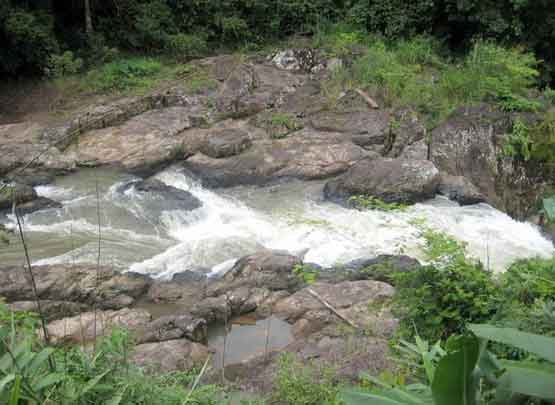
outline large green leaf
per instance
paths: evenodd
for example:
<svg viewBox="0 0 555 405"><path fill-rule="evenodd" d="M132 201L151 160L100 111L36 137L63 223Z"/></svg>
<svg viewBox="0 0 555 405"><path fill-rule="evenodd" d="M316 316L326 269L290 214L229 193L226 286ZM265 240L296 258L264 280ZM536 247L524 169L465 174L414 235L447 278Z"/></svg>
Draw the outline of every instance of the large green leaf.
<svg viewBox="0 0 555 405"><path fill-rule="evenodd" d="M424 392L409 392L405 389L395 388L379 390L371 392L366 392L354 390L345 390L340 393L339 398L347 405L423 405L432 405L433 403L432 399L428 393Z"/></svg>
<svg viewBox="0 0 555 405"><path fill-rule="evenodd" d="M513 328L500 328L485 324L482 325L472 324L468 328L479 337L501 343L508 344L537 355L542 358L555 363L555 338L538 335L520 331Z"/></svg>
<svg viewBox="0 0 555 405"><path fill-rule="evenodd" d="M507 371L500 377L498 387L498 397L501 395L506 396L513 393L544 399L555 399L555 368L553 365L528 362L506 361L500 362Z"/></svg>
<svg viewBox="0 0 555 405"><path fill-rule="evenodd" d="M1 394L5 387L15 379L15 374L9 374L0 380L0 394Z"/></svg>
<svg viewBox="0 0 555 405"><path fill-rule="evenodd" d="M473 374L478 360L479 352L479 342L477 338L473 336L461 336L450 342L450 352L443 356L439 362L437 367L432 385L432 392L435 405L472 405L476 404L476 386L475 379Z"/></svg>
<svg viewBox="0 0 555 405"><path fill-rule="evenodd" d="M10 405L18 405L21 393L21 381L22 379L20 375L17 375L13 384L10 396L10 399L8 403Z"/></svg>

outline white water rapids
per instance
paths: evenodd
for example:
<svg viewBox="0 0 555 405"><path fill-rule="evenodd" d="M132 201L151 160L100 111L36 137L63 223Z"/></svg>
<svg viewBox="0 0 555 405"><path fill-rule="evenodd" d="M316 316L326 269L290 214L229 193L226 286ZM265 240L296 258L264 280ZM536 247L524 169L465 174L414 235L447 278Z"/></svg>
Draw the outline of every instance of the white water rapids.
<svg viewBox="0 0 555 405"><path fill-rule="evenodd" d="M495 271L501 271L517 258L554 255L553 245L533 225L515 221L503 213L485 204L462 207L441 197L412 207L404 212L361 211L347 208L322 200L322 182L294 182L266 187L242 187L214 191L203 188L174 166L158 174L157 178L169 185L189 191L204 204L194 211L164 210L164 200L151 199L131 188L121 193L121 186L136 179L113 171L89 170L59 179L55 185L36 188L39 194L63 202L63 208L43 211L26 216L24 224L34 264L73 263L96 263L98 250L97 199L95 189L98 180L101 242L101 263L164 278L185 270L204 268L217 272L229 267L237 258L263 247L305 254L304 260L328 267L359 258L368 258L385 253L402 253L422 259L420 230L414 221L424 219L428 226L446 233L468 244L468 252ZM14 243L11 248L0 250L0 260L9 263L21 261L22 254ZM13 219L7 225L13 226Z"/></svg>

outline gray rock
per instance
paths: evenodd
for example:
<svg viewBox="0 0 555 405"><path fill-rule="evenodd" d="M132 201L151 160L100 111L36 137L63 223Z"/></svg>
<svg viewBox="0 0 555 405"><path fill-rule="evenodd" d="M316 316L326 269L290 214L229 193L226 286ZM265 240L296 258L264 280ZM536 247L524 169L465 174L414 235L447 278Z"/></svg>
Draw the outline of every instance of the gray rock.
<svg viewBox="0 0 555 405"><path fill-rule="evenodd" d="M212 158L224 158L240 154L251 146L252 142L247 133L240 130L229 129L225 130L215 131L209 135L206 141L200 149L202 153Z"/></svg>
<svg viewBox="0 0 555 405"><path fill-rule="evenodd" d="M0 210L11 209L14 199L17 205L29 202L34 200L38 198L37 194L34 189L30 186L26 184L18 183L10 183L3 185L6 183L0 183L0 187L3 187L2 191L0 191Z"/></svg>
<svg viewBox="0 0 555 405"><path fill-rule="evenodd" d="M139 343L159 342L184 338L197 342L205 342L207 338L207 324L205 320L201 318L193 318L190 314L163 316L145 325L141 330L137 332Z"/></svg>
<svg viewBox="0 0 555 405"><path fill-rule="evenodd" d="M174 371L188 371L197 366L202 366L209 354L208 348L201 344L190 341L186 339L180 339L161 342L142 344L135 346L131 359L134 364L145 369L149 372L156 373L166 373Z"/></svg>
<svg viewBox="0 0 555 405"><path fill-rule="evenodd" d="M354 195L366 195L378 198L385 202L414 203L434 197L439 183L439 172L431 161L379 158L375 159L366 159L357 163L343 175L336 179L327 182L324 189L325 198L341 200Z"/></svg>
<svg viewBox="0 0 555 405"><path fill-rule="evenodd" d="M164 209L178 209L190 211L198 208L202 206L202 202L188 191L179 189L175 187L167 185L159 180L151 178L149 179L128 185L134 187L138 192L148 194L151 196L155 196L164 201Z"/></svg>
<svg viewBox="0 0 555 405"><path fill-rule="evenodd" d="M470 205L484 202L486 201L485 196L481 194L477 188L466 178L462 176L454 176L442 174L438 192L452 200L457 202L461 205Z"/></svg>

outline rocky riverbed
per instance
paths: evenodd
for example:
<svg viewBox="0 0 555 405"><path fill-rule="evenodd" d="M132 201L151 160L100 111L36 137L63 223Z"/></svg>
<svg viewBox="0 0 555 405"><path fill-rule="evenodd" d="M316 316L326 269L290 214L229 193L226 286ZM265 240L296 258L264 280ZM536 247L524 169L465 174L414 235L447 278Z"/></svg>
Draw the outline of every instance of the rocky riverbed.
<svg viewBox="0 0 555 405"><path fill-rule="evenodd" d="M548 181L545 174L500 154L514 115L483 105L463 107L430 132L411 108L389 109L360 89L345 90L331 98L324 85L339 61L305 50L289 50L267 58L224 56L202 59L192 64L218 82L218 86L189 92L186 80L147 95L87 106L63 119L17 122L0 126L0 225L16 231L13 205L19 208L49 332L53 343L87 343L116 326L131 329L138 341L133 361L154 370L184 370L216 351L217 366L225 366L228 377L254 389L267 389L278 352L292 352L299 358L334 365L343 376L353 377L363 370L379 371L388 367L387 347L397 323L388 306L396 290L372 266L384 264L401 271L418 271L422 255L419 223L443 231L468 244L468 251L494 271L501 271L516 258L553 255L553 245L534 224L521 221L531 215ZM11 242L6 247L0 239L0 295L14 310L36 309L17 236L0 228L0 237ZM256 340L251 351L236 347L245 354L226 364L217 330L239 322L235 329ZM403 212L360 211L349 205L349 198L360 194L411 206ZM318 283L304 286L294 269L309 264L321 269ZM250 321L236 319L248 314Z"/></svg>

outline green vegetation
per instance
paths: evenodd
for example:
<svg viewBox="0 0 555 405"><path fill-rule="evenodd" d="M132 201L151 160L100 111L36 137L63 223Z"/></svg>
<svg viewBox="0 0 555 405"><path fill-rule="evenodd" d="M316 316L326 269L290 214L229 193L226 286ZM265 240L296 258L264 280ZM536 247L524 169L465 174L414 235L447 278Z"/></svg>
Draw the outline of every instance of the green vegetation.
<svg viewBox="0 0 555 405"><path fill-rule="evenodd" d="M84 351L79 347L56 349L44 346L37 336L38 321L32 314L11 312L2 304L0 310L0 403L13 405L24 404L150 404L158 403L169 404L199 404L207 405L221 403L222 395L217 387L210 385L203 386L191 391L190 386L196 377L196 373L173 373L154 376L145 374L128 361L133 346L129 334L123 331L115 331L98 345L96 352Z"/></svg>
<svg viewBox="0 0 555 405"><path fill-rule="evenodd" d="M513 329L498 328L488 325L476 325L469 325L470 334L458 336L451 336L442 347L439 342L432 346L418 338L416 346L403 341L404 354L412 364L423 370L426 377L421 383L407 385L401 384L391 385L368 376L380 388L370 391L346 390L340 395L347 405L380 404L429 404L442 405L454 404L505 403L525 404L532 400L552 400L555 396L555 356L552 349L555 344L555 339L523 332ZM510 361L500 361L486 349L487 340L510 345L533 354L539 359L518 362Z"/></svg>
<svg viewBox="0 0 555 405"><path fill-rule="evenodd" d="M537 68L539 63L532 54L523 52L519 49L504 48L493 43L481 41L476 41L466 57L452 59L441 56L442 50L440 44L431 37L418 37L408 40L398 41L392 44L377 38L357 36L362 56L354 61L353 65L342 69L335 73L333 81L340 83L342 87L350 88L365 87L387 106L397 107L411 105L428 120L428 125L432 127L448 116L454 109L460 106L485 101L495 102L502 110L517 111L534 111L540 107L540 103L528 98L528 94L535 85L539 74ZM341 33L332 34L341 37Z"/></svg>
<svg viewBox="0 0 555 405"><path fill-rule="evenodd" d="M312 367L299 363L290 355L284 355L280 357L278 373L276 377L276 387L272 399L277 403L291 405L341 405L340 401L336 399L339 389L334 382L334 377L335 373L331 369L321 370L316 370Z"/></svg>
<svg viewBox="0 0 555 405"><path fill-rule="evenodd" d="M268 112L257 117L255 124L260 127L265 129L269 134L272 139L284 139L292 133L302 129L304 124L296 117L291 113Z"/></svg>
<svg viewBox="0 0 555 405"><path fill-rule="evenodd" d="M393 211L403 211L407 209L408 205L401 203L389 203L385 202L378 198L372 196L362 195L356 195L349 198L349 203L354 207L358 209L365 210Z"/></svg>
<svg viewBox="0 0 555 405"><path fill-rule="evenodd" d="M484 269L481 264L466 257L464 246L447 235L424 228L422 235L426 242L424 248L426 259L430 264L414 272L401 273L393 276L398 292L396 298L396 310L401 317L400 335L406 337L413 336L415 329L424 338L431 341L446 338L450 335L463 332L466 323L487 321L493 316L498 304L499 289L492 277L491 273Z"/></svg>
<svg viewBox="0 0 555 405"><path fill-rule="evenodd" d="M308 265L302 264L296 264L293 269L293 273L303 281L304 283L311 284L317 281L320 273L319 269Z"/></svg>

